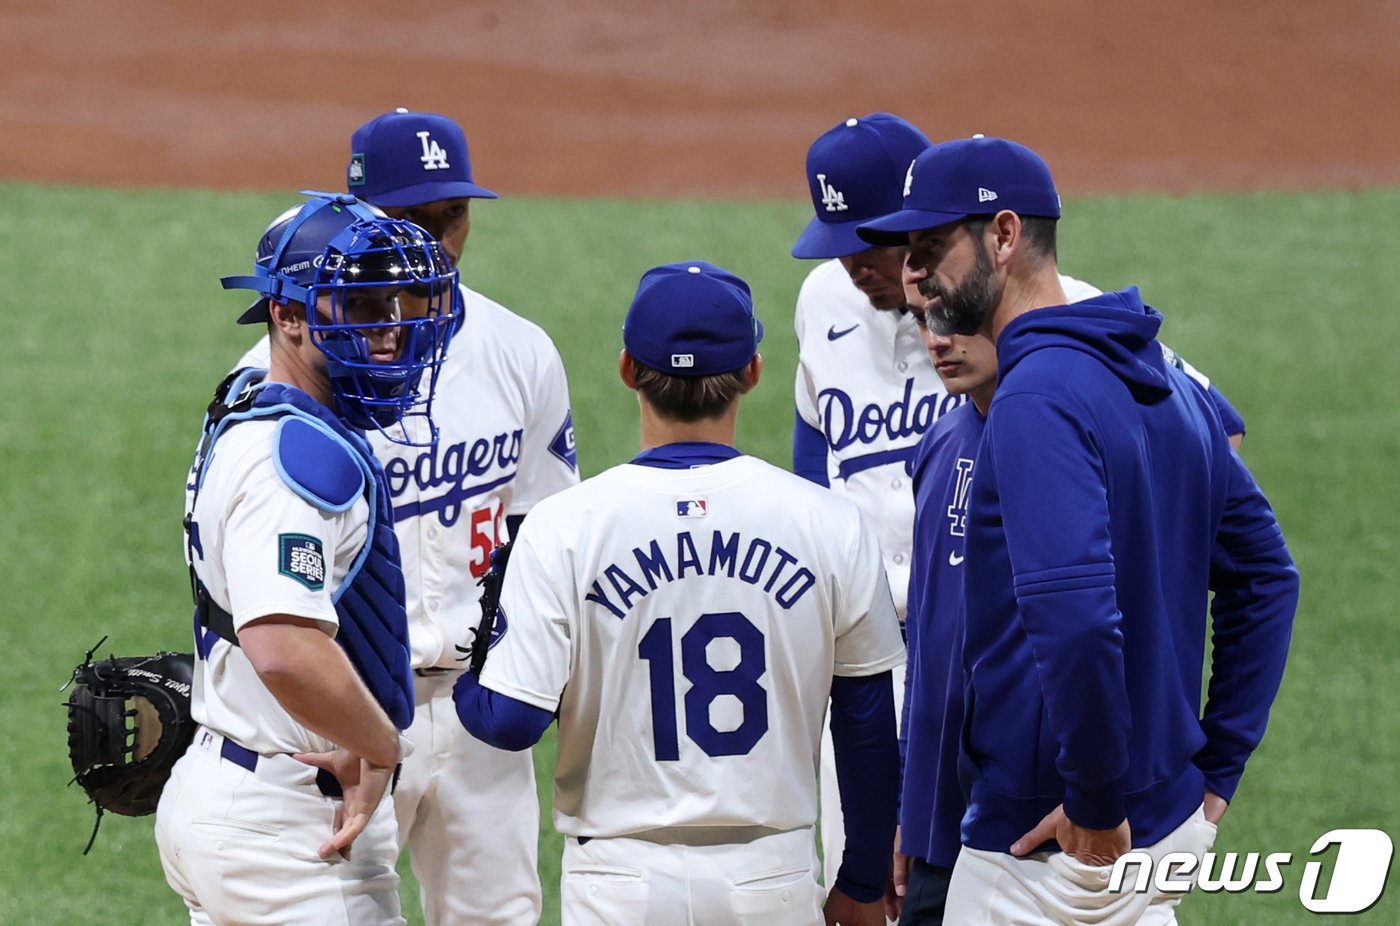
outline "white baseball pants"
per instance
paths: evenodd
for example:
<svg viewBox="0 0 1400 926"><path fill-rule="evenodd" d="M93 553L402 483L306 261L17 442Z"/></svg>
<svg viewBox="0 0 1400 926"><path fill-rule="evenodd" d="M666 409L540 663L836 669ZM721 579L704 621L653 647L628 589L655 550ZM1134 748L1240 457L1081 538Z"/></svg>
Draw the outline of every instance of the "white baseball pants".
<svg viewBox="0 0 1400 926"><path fill-rule="evenodd" d="M751 837L752 829L727 831L746 841L723 842L725 830L676 828L648 832L644 837L601 838L582 841L569 836L565 843L561 881L562 918L564 926L808 926L822 923L823 892L817 882L817 861L811 828Z"/></svg>
<svg viewBox="0 0 1400 926"><path fill-rule="evenodd" d="M1184 894L1164 893L1152 885L1143 893L1132 892L1134 878L1128 877L1121 892L1109 893L1108 888L1112 867L1088 866L1061 852L1046 852L1019 859L1007 854L962 847L950 883L944 922L949 926L1073 926L1171 926L1176 923L1175 910ZM1216 826L1206 820L1201 808L1160 842L1142 849L1158 861L1169 852L1189 852L1199 857L1212 848L1217 832Z"/></svg>
<svg viewBox="0 0 1400 926"><path fill-rule="evenodd" d="M409 852L412 868L420 884L420 896L426 926L533 926L540 920L542 901L537 867L540 811L532 753L499 750L471 737L458 719L452 699L452 688L462 672L454 672L415 678L416 699L415 718L407 733L415 748L405 761L394 799L400 844Z"/></svg>
<svg viewBox="0 0 1400 926"><path fill-rule="evenodd" d="M155 835L167 881L184 900L194 925L233 924L240 926L402 926L398 892L397 847L392 810L387 797L351 848L351 859L320 860L317 850L333 833L336 801L323 795L315 783L317 769L286 755L259 758L252 772L220 756L224 738L200 726L189 749L175 765L157 808Z"/></svg>

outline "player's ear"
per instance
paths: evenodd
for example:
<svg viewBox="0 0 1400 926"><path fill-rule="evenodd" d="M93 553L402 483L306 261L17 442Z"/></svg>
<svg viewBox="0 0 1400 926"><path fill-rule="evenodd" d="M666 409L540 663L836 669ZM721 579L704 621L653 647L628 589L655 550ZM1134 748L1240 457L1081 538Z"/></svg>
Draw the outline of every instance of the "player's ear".
<svg viewBox="0 0 1400 926"><path fill-rule="evenodd" d="M269 313L271 325L285 336L299 336L304 316L304 311L301 303L269 300Z"/></svg>
<svg viewBox="0 0 1400 926"><path fill-rule="evenodd" d="M1021 244L1023 227L1020 216L1009 210L1002 210L994 216L988 228L991 238L990 246L993 262L1000 265L1008 263L1012 255Z"/></svg>
<svg viewBox="0 0 1400 926"><path fill-rule="evenodd" d="M748 365L747 372L747 386L745 393L752 391L757 385L760 380L763 368L763 359L761 354L755 354Z"/></svg>
<svg viewBox="0 0 1400 926"><path fill-rule="evenodd" d="M620 352L619 361L619 375L623 383L630 389L635 390L638 388L634 363L630 354L625 349Z"/></svg>

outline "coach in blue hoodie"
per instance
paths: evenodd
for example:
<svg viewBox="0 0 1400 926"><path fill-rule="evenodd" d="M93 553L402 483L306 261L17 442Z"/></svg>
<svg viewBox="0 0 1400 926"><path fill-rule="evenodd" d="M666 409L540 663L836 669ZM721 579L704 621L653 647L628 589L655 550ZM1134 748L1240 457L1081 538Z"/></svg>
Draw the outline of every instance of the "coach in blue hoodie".
<svg viewBox="0 0 1400 926"><path fill-rule="evenodd" d="M1298 576L1270 506L1224 435L1215 407L1165 356L1155 337L1163 317L1130 289L1066 306L1055 259L1055 227L1061 207L1048 167L1038 155L1013 141L978 137L933 146L910 164L901 211L863 225L859 233L874 245L908 244L908 265L927 273L929 323L948 334L986 333L996 344L1001 378L988 416L969 502L966 547L964 651L966 695L961 777L969 802L945 917L950 925L1018 922L1170 923L1179 894L1107 892L1109 866L1127 850L1206 852L1250 754L1259 743L1282 676L1298 594ZM1209 691L1202 711L1200 693L1208 607L1215 632Z"/></svg>

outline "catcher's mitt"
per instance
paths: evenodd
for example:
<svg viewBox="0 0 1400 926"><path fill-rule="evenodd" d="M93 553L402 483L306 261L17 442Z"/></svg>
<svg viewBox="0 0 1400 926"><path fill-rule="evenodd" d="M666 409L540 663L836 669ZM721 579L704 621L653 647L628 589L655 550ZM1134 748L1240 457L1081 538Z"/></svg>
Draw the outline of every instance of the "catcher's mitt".
<svg viewBox="0 0 1400 926"><path fill-rule="evenodd" d="M490 648L504 632L504 616L498 618L500 593L514 540L509 540L493 549L490 555L490 567L478 582L483 588L480 603L482 615L477 627L473 629L473 639L470 646L464 647L459 645L455 648L464 655L460 658L468 662L468 670L473 674L480 675Z"/></svg>
<svg viewBox="0 0 1400 926"><path fill-rule="evenodd" d="M161 652L148 657L113 657L93 663L94 647L74 670L67 704L69 753L76 781L98 807L98 825L104 810L128 816L153 814L172 767L192 740L195 726L190 709L194 654Z"/></svg>

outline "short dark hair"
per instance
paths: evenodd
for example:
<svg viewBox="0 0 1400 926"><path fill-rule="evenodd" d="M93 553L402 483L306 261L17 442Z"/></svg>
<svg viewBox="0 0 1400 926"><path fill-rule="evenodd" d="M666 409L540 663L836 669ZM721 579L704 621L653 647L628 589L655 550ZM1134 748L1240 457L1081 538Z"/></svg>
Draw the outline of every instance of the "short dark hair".
<svg viewBox="0 0 1400 926"><path fill-rule="evenodd" d="M1057 259L1056 229L1058 220L1050 217L1030 216L1021 216L1022 228L1022 236L1029 254L1035 257ZM971 235L976 236L983 232L994 216L990 214L968 216L963 223Z"/></svg>
<svg viewBox="0 0 1400 926"><path fill-rule="evenodd" d="M644 364L633 357L632 361L637 391L642 395L658 414L667 419L684 422L690 422L719 417L743 394L751 388L748 365L730 372L702 377L679 377L660 372Z"/></svg>

